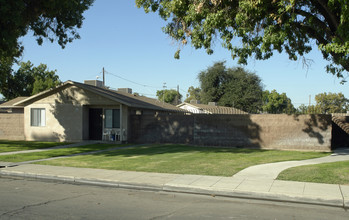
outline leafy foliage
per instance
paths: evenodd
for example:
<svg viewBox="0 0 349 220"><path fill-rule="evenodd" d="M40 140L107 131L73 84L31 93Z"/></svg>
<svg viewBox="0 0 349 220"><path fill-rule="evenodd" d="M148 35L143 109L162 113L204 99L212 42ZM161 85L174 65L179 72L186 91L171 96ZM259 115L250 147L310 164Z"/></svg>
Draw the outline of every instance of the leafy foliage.
<svg viewBox="0 0 349 220"><path fill-rule="evenodd" d="M194 88L193 86L190 86L188 89L188 95L186 99L184 101L188 103L190 103L191 100L196 100L200 101L201 99L201 94L200 96L201 90L201 89L197 87L198 88Z"/></svg>
<svg viewBox="0 0 349 220"><path fill-rule="evenodd" d="M136 0L137 6L144 8L145 12L155 11L168 23L162 30L182 45L189 43L196 49L204 48L208 54L213 54L213 43L217 37L221 39L223 47L229 50L233 59L238 58L239 63L246 64L249 57L253 56L261 61L269 58L276 52L286 52L291 60L297 60L311 51L314 43L318 46L325 59L331 62L327 67L327 71L343 79L343 71L349 71L349 9L347 0L327 0L307 1L285 0L210 0ZM175 54L176 59L180 57L180 48Z"/></svg>
<svg viewBox="0 0 349 220"><path fill-rule="evenodd" d="M159 100L167 103L174 104L174 105L179 104L180 100L182 97L182 95L175 90L171 89L172 90L158 90L156 94Z"/></svg>
<svg viewBox="0 0 349 220"><path fill-rule="evenodd" d="M295 113L295 109L291 101L291 99L289 99L285 93L280 94L275 90L270 91L266 90L264 91L263 92L263 104L262 108L264 112L276 114L284 113L289 114Z"/></svg>
<svg viewBox="0 0 349 220"><path fill-rule="evenodd" d="M298 108L298 112L302 114L321 114L342 113L346 113L349 109L349 99L348 99L341 93L328 93L324 92L326 93L320 93L315 96L316 103L317 104L308 106L302 105Z"/></svg>
<svg viewBox="0 0 349 220"><path fill-rule="evenodd" d="M198 79L199 78L201 90L201 103L216 102L222 106L234 107L250 113L256 113L261 110L262 102L262 90L261 79L256 74L248 72L242 68L226 68L223 62L217 62L206 70L199 73Z"/></svg>
<svg viewBox="0 0 349 220"><path fill-rule="evenodd" d="M82 14L86 10L91 6L94 0L10 0L0 0L0 30L0 57L7 57L11 58L20 56L23 50L23 47L19 41L19 38L25 35L30 31L34 34L39 45L41 45L45 37L52 42L57 39L59 45L64 48L67 43L79 38L80 37L76 30L77 28L81 28L82 24L84 18Z"/></svg>
<svg viewBox="0 0 349 220"><path fill-rule="evenodd" d="M318 108L318 112L323 114L330 113L344 113L349 110L349 100L341 93L335 94L337 93L328 93L324 92L326 93L321 93L316 95L315 97L316 103L316 107Z"/></svg>
<svg viewBox="0 0 349 220"><path fill-rule="evenodd" d="M0 80L0 93L8 100L15 98L19 96L30 96L45 90L56 86L61 83L58 76L54 73L57 71L48 71L46 64L41 64L35 68L29 60L28 62L24 62L20 63L20 67L17 71L13 72L13 70L9 69L10 73L9 73L4 77Z"/></svg>

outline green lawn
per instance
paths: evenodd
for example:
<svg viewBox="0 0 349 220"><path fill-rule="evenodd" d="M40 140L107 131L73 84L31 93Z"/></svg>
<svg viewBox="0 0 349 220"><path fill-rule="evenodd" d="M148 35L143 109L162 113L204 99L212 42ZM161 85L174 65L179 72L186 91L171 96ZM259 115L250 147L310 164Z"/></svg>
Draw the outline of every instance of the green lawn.
<svg viewBox="0 0 349 220"><path fill-rule="evenodd" d="M296 181L307 182L326 183L331 184L342 184L349 185L349 161L345 161L341 162L336 162L313 165L302 166L291 168L284 171L279 175L277 179L282 180Z"/></svg>
<svg viewBox="0 0 349 220"><path fill-rule="evenodd" d="M92 144L94 145L90 145L74 147L58 149L50 150L41 152L27 153L20 154L6 155L0 156L0 161L9 162L19 162L43 159L54 157L64 156L69 155L81 153L92 151L96 151L111 148L126 146L126 145L104 144Z"/></svg>
<svg viewBox="0 0 349 220"><path fill-rule="evenodd" d="M60 142L44 142L24 141L16 141L0 140L0 153L7 152L19 151L30 150L46 148L54 147L56 146L69 144L70 143Z"/></svg>
<svg viewBox="0 0 349 220"><path fill-rule="evenodd" d="M166 173L189 174L213 175L222 176L231 176L241 170L250 166L259 164L291 160L301 160L325 156L329 155L329 153L311 152L284 151L268 150L262 150L234 148L220 148L200 147L180 145L148 145L146 146L140 146L132 148L116 150L111 152L107 152L91 155L79 156L68 158L39 162L39 164L55 165L60 166L85 167L117 170L140 171Z"/></svg>

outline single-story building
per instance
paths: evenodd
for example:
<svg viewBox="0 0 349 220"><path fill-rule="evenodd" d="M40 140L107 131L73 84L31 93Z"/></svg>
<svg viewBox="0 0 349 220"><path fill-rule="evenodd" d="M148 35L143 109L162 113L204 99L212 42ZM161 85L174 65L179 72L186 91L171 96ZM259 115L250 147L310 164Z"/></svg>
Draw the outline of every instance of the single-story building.
<svg viewBox="0 0 349 220"><path fill-rule="evenodd" d="M237 109L232 107L218 106L216 102L209 102L208 105L204 104L199 104L201 103L197 100L191 100L190 103L188 103L184 102L176 106L182 109L190 112L196 114L249 114L239 109Z"/></svg>
<svg viewBox="0 0 349 220"><path fill-rule="evenodd" d="M55 88L51 89L45 91L29 97L22 97L11 101L4 106L13 109L22 109L24 116L24 134L25 140L56 141L108 140L127 141L130 136L129 132L130 128L129 116L132 114L140 115L145 114L171 114L183 112L185 111L170 104L162 102L158 100L142 96L134 95L131 89L126 89L112 90L104 87L102 82L97 80L90 80L83 83L68 81Z"/></svg>
<svg viewBox="0 0 349 220"><path fill-rule="evenodd" d="M22 106L14 106L14 104L23 100L29 97L25 96L21 96L16 98L15 98L6 102L0 104L0 112L15 113L23 113L24 111L24 107Z"/></svg>

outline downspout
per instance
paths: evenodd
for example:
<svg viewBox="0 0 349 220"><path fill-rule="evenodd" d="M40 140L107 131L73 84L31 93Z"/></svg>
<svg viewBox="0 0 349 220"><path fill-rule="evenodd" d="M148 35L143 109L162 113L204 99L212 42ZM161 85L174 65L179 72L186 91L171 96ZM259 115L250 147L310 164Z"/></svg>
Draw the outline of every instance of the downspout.
<svg viewBox="0 0 349 220"><path fill-rule="evenodd" d="M122 104L120 104L120 141L122 144L123 138L123 118L122 115L123 117Z"/></svg>

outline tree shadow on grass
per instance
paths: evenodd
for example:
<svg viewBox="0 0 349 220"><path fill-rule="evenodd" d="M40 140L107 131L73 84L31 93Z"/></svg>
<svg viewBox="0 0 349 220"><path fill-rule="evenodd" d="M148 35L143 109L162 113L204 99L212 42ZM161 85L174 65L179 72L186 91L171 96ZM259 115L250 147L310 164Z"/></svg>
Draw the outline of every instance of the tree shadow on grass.
<svg viewBox="0 0 349 220"><path fill-rule="evenodd" d="M140 146L134 146L126 147L123 149L118 149L111 151L107 151L95 154L97 155L109 157L114 156L132 157L145 155L147 156L167 154L186 153L208 153L206 154L215 153L224 153L245 154L249 154L259 152L265 152L269 150L256 149L236 148L212 147L193 146L189 145L169 144L150 144L152 145Z"/></svg>

